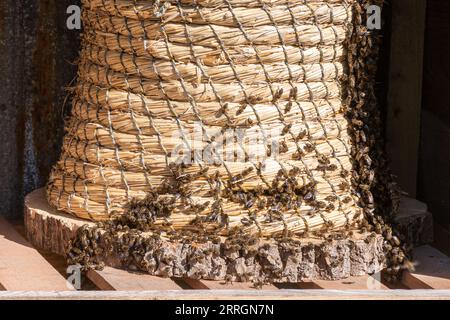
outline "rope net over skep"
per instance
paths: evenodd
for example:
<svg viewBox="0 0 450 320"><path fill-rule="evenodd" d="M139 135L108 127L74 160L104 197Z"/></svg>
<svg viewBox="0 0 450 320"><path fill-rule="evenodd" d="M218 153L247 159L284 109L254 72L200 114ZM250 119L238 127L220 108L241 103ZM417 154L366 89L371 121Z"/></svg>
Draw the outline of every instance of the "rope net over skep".
<svg viewBox="0 0 450 320"><path fill-rule="evenodd" d="M176 241L205 242L242 236L247 242L254 238L290 240L335 233L364 229L390 235L394 248L399 246L397 238L385 221L395 209L395 192L382 157L379 115L374 94L374 66L378 47L377 38L364 29L365 0L181 0L159 1L117 0L83 0L83 31L77 83L71 90L73 95L72 112L67 124L61 157L52 172L47 189L49 202L58 209L84 219L99 222L95 230L82 229L69 255L73 261L87 265L97 263L105 252L92 243L101 234L108 234L111 251L127 252L128 265L151 272L147 255L161 238ZM141 233L152 234L151 241L144 247Z"/></svg>

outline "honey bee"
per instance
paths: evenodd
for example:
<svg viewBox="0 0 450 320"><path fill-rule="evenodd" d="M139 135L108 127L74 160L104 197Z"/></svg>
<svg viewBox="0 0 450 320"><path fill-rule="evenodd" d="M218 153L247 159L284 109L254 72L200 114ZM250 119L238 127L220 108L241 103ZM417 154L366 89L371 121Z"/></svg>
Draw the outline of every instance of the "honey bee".
<svg viewBox="0 0 450 320"><path fill-rule="evenodd" d="M284 91L283 88L278 89L274 94L273 97L272 102L275 103L282 97Z"/></svg>
<svg viewBox="0 0 450 320"><path fill-rule="evenodd" d="M267 157L271 157L272 153L272 144L271 146L270 144L265 147L267 148L266 153Z"/></svg>
<svg viewBox="0 0 450 320"><path fill-rule="evenodd" d="M286 104L284 112L285 114L289 113L292 109L293 103L290 101Z"/></svg>
<svg viewBox="0 0 450 320"><path fill-rule="evenodd" d="M307 135L307 131L305 130L303 130L297 135L296 140L298 141L303 140L306 136Z"/></svg>
<svg viewBox="0 0 450 320"><path fill-rule="evenodd" d="M281 134L283 136L287 134L291 129L292 127L292 123L290 124L285 125L285 126L282 131Z"/></svg>
<svg viewBox="0 0 450 320"><path fill-rule="evenodd" d="M309 143L308 143L306 144L305 144L304 148L303 148L305 152L309 153L314 151L315 150L315 146L313 144Z"/></svg>
<svg viewBox="0 0 450 320"><path fill-rule="evenodd" d="M226 114L229 109L229 105L230 104L226 103L222 105L220 109L216 112L215 116L216 118L220 118L222 116Z"/></svg>
<svg viewBox="0 0 450 320"><path fill-rule="evenodd" d="M350 185L345 181L341 182L338 186L341 190L345 191L349 189L350 187Z"/></svg>
<svg viewBox="0 0 450 320"><path fill-rule="evenodd" d="M289 99L294 101L297 100L298 92L298 87L293 87L290 91L289 95Z"/></svg>
<svg viewBox="0 0 450 320"><path fill-rule="evenodd" d="M244 103L240 105L236 112L236 116L238 116L243 113L246 108L247 108L247 104Z"/></svg>
<svg viewBox="0 0 450 320"><path fill-rule="evenodd" d="M292 156L293 160L301 160L303 155L303 151L301 150L297 150Z"/></svg>
<svg viewBox="0 0 450 320"><path fill-rule="evenodd" d="M285 141L283 139L280 144L280 153L285 153L289 151L289 149Z"/></svg>
<svg viewBox="0 0 450 320"><path fill-rule="evenodd" d="M231 284L232 286L233 282L233 276L229 274L226 274L225 277L225 283L226 285Z"/></svg>

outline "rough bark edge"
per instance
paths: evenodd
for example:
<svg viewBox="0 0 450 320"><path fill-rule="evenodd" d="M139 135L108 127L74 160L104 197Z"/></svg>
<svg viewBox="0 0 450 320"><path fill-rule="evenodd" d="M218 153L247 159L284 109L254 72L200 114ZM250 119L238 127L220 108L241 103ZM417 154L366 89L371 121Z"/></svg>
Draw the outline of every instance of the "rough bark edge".
<svg viewBox="0 0 450 320"><path fill-rule="evenodd" d="M254 247L258 254L258 258L246 256L238 250L226 249L224 243L216 244L210 242L199 244L174 243L162 240L154 240L154 249L148 252L145 258L147 267L145 271L152 275L171 277L186 277L199 279L244 281L253 278L268 278L273 272L280 275L274 282L294 282L316 280L338 280L353 276L359 276L378 272L384 268L384 262L383 241L382 237L367 233L362 235L357 234L351 239L335 240L331 241L312 239L301 240L295 244L288 244L273 241L269 242L261 240ZM39 189L26 197L25 226L28 239L38 248L56 253L65 256L69 243L81 226L86 225L86 221L78 219L52 209L45 200L43 190ZM127 268L127 255L118 257L104 259L107 265L113 267ZM220 252L219 256L213 253Z"/></svg>

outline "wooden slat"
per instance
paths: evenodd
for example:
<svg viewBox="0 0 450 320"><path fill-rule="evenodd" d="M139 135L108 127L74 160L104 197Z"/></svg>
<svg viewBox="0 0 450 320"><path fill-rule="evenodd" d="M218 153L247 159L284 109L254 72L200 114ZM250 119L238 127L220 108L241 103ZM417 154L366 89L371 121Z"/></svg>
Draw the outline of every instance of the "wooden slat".
<svg viewBox="0 0 450 320"><path fill-rule="evenodd" d="M147 274L131 272L110 267L106 267L101 271L94 271L92 270L87 273L88 278L101 290L130 291L167 290L178 290L182 288L169 278L156 277Z"/></svg>
<svg viewBox="0 0 450 320"><path fill-rule="evenodd" d="M281 284L277 284L277 287L281 289L304 289L308 290L313 289L345 290L385 290L389 289L386 285L381 282L381 278L379 274L371 276L367 276L351 277L346 279L334 281L317 280L310 282L289 283Z"/></svg>
<svg viewBox="0 0 450 320"><path fill-rule="evenodd" d="M7 220L14 228L23 238L27 239L29 243L33 246L46 261L51 265L64 277L68 276L66 272L68 267L67 263L67 259L63 255L57 254L44 250L40 250L39 247L34 246L27 238L26 231L24 224L23 219L17 220Z"/></svg>
<svg viewBox="0 0 450 320"><path fill-rule="evenodd" d="M393 172L398 178L399 185L412 196L416 196L419 142L420 138L420 122L422 95L422 75L424 44L426 1L422 0L397 0L392 2L392 31L391 29L389 84L388 95L387 136L387 149L392 163L391 165Z"/></svg>
<svg viewBox="0 0 450 320"><path fill-rule="evenodd" d="M0 217L0 284L4 289L12 291L62 291L73 290L64 277L60 275L56 269L55 269L21 236L17 232L6 220Z"/></svg>
<svg viewBox="0 0 450 320"><path fill-rule="evenodd" d="M385 290L389 289L385 285L381 283L381 279L379 275L373 276L369 276L351 277L347 279L336 281L329 281L321 280L312 282L320 289L345 290Z"/></svg>
<svg viewBox="0 0 450 320"><path fill-rule="evenodd" d="M269 284L262 286L262 288L257 288L250 282L244 283L246 282L239 282L227 283L224 281L211 281L205 280L187 279L187 278L182 280L187 283L191 288L196 289L200 289L223 290L279 290L276 286Z"/></svg>
<svg viewBox="0 0 450 320"><path fill-rule="evenodd" d="M350 291L328 290L275 290L271 291L261 290L205 290L137 291L130 292L118 291L89 291L67 292L49 292L45 293L41 292L0 292L0 300L5 299L17 300L24 299L37 299L46 300L50 299L71 300L79 299L90 300L188 300L286 300L450 300L450 290L360 290Z"/></svg>
<svg viewBox="0 0 450 320"><path fill-rule="evenodd" d="M240 282L226 283L223 281L212 281L192 279L182 279L190 288L200 290L262 290L295 289L322 289L345 290L387 290L388 288L374 277L365 276L361 277L353 277L339 281L319 281L300 283L285 284L265 285L261 288L257 288L251 283L244 283ZM107 267L102 271L92 271L88 272L89 279L102 290L132 291L151 290L168 290L181 289L181 287L170 279L161 278L139 273L133 273L113 268Z"/></svg>
<svg viewBox="0 0 450 320"><path fill-rule="evenodd" d="M352 277L344 280L336 281L326 281L320 280L312 282L288 283L283 283L263 286L262 290L291 289L321 289L344 290L386 290L390 288L381 283L377 276L362 276L360 277ZM188 285L195 289L215 289L242 290L257 289L250 283L238 283L240 282L225 284L225 281L210 281L190 279L183 279Z"/></svg>
<svg viewBox="0 0 450 320"><path fill-rule="evenodd" d="M414 272L405 272L403 278L403 282L408 288L415 289L450 289L450 258L438 250L430 246L422 246L414 250L414 258L417 264Z"/></svg>

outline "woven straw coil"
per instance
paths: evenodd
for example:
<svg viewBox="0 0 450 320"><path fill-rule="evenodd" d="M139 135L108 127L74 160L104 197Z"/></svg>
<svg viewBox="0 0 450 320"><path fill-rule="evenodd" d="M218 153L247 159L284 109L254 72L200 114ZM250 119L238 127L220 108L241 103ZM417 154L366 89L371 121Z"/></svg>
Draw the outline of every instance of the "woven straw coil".
<svg viewBox="0 0 450 320"><path fill-rule="evenodd" d="M150 191L161 190L159 197L168 201L173 209L169 217L157 217L155 225L162 229L185 230L206 229L224 234L233 227L267 236L286 231L299 235L307 231L337 229L354 224L362 218L357 196L352 189L351 140L347 132L346 103L342 99L342 81L346 76L346 53L344 47L352 17L351 0L258 0L185 0L175 1L83 0L84 29L77 84L72 88L73 106L61 157L53 171L47 188L49 201L58 209L82 218L96 221L108 219L124 212L124 206L133 199L143 199ZM195 162L184 167L181 174L175 173L181 155L175 151L181 144L188 149L188 156L211 154L210 161L200 157ZM277 204L275 199L285 191L287 179L294 186L295 204ZM227 218L227 228L218 229L219 223L208 218L218 207ZM234 141L235 130L244 130L244 142ZM255 203L248 204L247 193L256 196ZM280 150L273 150L273 141ZM201 227L195 223L203 218Z"/></svg>

